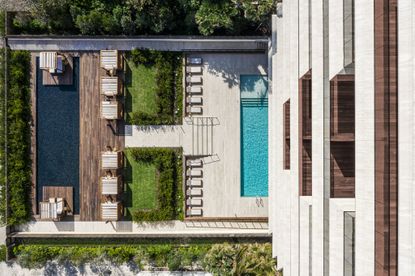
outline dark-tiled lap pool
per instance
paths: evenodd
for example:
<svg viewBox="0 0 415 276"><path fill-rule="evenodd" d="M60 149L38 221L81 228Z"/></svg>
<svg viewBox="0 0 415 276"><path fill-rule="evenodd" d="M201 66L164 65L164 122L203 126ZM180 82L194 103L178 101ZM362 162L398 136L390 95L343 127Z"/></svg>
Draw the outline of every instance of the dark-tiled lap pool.
<svg viewBox="0 0 415 276"><path fill-rule="evenodd" d="M240 75L241 105L241 192L241 196L268 196L268 116L267 77L259 75Z"/></svg>
<svg viewBox="0 0 415 276"><path fill-rule="evenodd" d="M39 68L39 60L37 59L36 105L37 139L37 198L38 202L42 200L42 190L44 186L72 186L74 198L74 213L79 214L79 58L74 58L73 63L73 80L72 85L43 85L42 80L42 72Z"/></svg>

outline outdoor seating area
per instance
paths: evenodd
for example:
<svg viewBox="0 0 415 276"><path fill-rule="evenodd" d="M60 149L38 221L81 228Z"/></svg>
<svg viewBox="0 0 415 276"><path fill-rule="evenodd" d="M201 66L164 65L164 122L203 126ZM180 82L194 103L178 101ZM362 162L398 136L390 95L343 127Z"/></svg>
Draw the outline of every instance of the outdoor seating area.
<svg viewBox="0 0 415 276"><path fill-rule="evenodd" d="M47 201L40 202L40 218L43 220L60 220L65 214L65 203L63 198L49 198L49 200Z"/></svg>
<svg viewBox="0 0 415 276"><path fill-rule="evenodd" d="M198 158L190 157L186 157L186 180L185 184L186 188L186 202L185 200L186 208L186 217L199 216L203 216L203 209L202 211L203 204L203 179L202 181L203 173L203 163L202 159Z"/></svg>
<svg viewBox="0 0 415 276"><path fill-rule="evenodd" d="M202 58L196 57L187 57L186 60L186 75L185 79L186 83L186 95L185 106L186 114L191 115L202 115L203 111L202 104L203 106L202 90L203 80L202 76L203 72Z"/></svg>
<svg viewBox="0 0 415 276"><path fill-rule="evenodd" d="M64 72L64 63L65 57L62 55L60 55L56 52L40 52L39 68L53 74L60 74Z"/></svg>
<svg viewBox="0 0 415 276"><path fill-rule="evenodd" d="M120 77L117 73L119 68L121 70L121 59L117 50L102 50L100 53L100 67L105 69L105 73L100 77L100 93L103 97L101 104L101 118L108 120L118 120L123 118L123 109L122 104L120 100L117 96L122 94L122 82Z"/></svg>
<svg viewBox="0 0 415 276"><path fill-rule="evenodd" d="M122 207L120 202L118 196L122 190L123 183L122 181L122 177L118 170L123 167L123 155L121 151L117 151L115 148L108 146L106 151L102 152L102 156L101 167L102 171L104 171L104 175L100 177L101 187L101 193L104 198L104 202L101 205L101 216L102 220L117 220L120 218Z"/></svg>

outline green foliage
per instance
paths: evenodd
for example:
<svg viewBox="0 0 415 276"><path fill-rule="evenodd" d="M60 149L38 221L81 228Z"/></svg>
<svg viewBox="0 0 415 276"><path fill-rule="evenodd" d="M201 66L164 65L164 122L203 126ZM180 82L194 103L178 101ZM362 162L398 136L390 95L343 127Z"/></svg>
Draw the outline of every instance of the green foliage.
<svg viewBox="0 0 415 276"><path fill-rule="evenodd" d="M38 245L19 245L14 248L14 253L17 257L17 261L22 267L31 269L45 267L48 261L56 261L61 264L67 262L79 266L102 259L107 260L117 265L120 265L129 262L134 262L140 267L144 265L161 268L167 267L171 270L184 270L194 265L201 267L203 258L210 248L210 245L185 245L187 246L168 244L162 244L158 245L128 245L110 246L104 245L100 246L96 245L90 246L60 246ZM181 254L185 253L187 259L184 263Z"/></svg>
<svg viewBox="0 0 415 276"><path fill-rule="evenodd" d="M134 112L131 116L130 124L138 125L169 125L177 123L181 123L182 117L182 99L183 95L182 80L182 55L180 54L169 52L162 52L150 50L141 50L135 49L131 51L131 58L135 64L143 64L147 66L155 66L156 70L156 89L157 109L154 115L139 111ZM176 105L180 107L175 108Z"/></svg>
<svg viewBox="0 0 415 276"><path fill-rule="evenodd" d="M11 183L9 190L9 196L10 200L9 205L10 214L7 222L12 225L20 224L28 221L31 216L31 164L30 153L31 137L30 130L31 116L30 93L30 53L26 51L12 51L9 60L9 74L7 110L8 134L8 141L7 145L8 153L8 182Z"/></svg>
<svg viewBox="0 0 415 276"><path fill-rule="evenodd" d="M182 181L181 176L181 153L174 149L154 148L132 148L128 150L137 162L150 163L155 165L158 173L157 202L157 209L149 210L138 210L133 213L133 221L139 222L144 221L163 221L183 218L183 197L181 189Z"/></svg>
<svg viewBox="0 0 415 276"><path fill-rule="evenodd" d="M149 266L155 269L163 269L166 267L171 271L196 270L204 270L216 275L275 275L276 271L276 264L272 256L271 244L230 244L225 243L221 244L191 244L187 245L169 244L147 245L122 245L116 246L102 245L80 246L20 245L14 248L14 253L17 257L17 261L22 267L30 269L44 267L48 261L56 261L61 264L68 262L78 266L100 260L107 260L117 265L129 262L134 262L140 267Z"/></svg>
<svg viewBox="0 0 415 276"><path fill-rule="evenodd" d="M6 49L0 49L0 91L3 91L0 94L0 154L0 200L0 217L0 224L5 224L6 220L6 202L5 197L6 199L5 166L5 126L4 122L5 118L5 95L4 91L5 85L5 59Z"/></svg>
<svg viewBox="0 0 415 276"><path fill-rule="evenodd" d="M0 245L0 262L2 262L6 261L6 254L7 249L5 245Z"/></svg>
<svg viewBox="0 0 415 276"><path fill-rule="evenodd" d="M275 275L276 271L276 263L272 256L272 249L270 244L228 244L219 244L213 245L209 252L206 255L204 259L205 269L215 275Z"/></svg>
<svg viewBox="0 0 415 276"><path fill-rule="evenodd" d="M244 0L116 0L112 1L104 0L29 0L32 8L30 13L20 17L14 21L16 33L42 34L59 34L63 33L93 35L101 34L110 35L129 35L140 34L144 35L165 34L197 35L224 34L242 35L253 34L262 34L270 31L262 26L269 26L270 15L275 9L274 0L262 0L258 1Z"/></svg>
<svg viewBox="0 0 415 276"><path fill-rule="evenodd" d="M232 18L238 14L238 11L235 5L231 2L212 2L208 0L204 0L201 5L195 16L195 20L198 25L199 30L202 35L210 35L214 33L218 29L232 30L233 26L233 22Z"/></svg>

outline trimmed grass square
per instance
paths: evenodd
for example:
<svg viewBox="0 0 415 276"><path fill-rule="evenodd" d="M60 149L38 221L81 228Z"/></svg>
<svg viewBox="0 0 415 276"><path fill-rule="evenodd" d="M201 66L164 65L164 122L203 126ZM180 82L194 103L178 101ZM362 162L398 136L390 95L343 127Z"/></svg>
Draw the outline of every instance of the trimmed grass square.
<svg viewBox="0 0 415 276"><path fill-rule="evenodd" d="M157 99L156 90L157 86L156 81L156 70L155 66L146 66L142 64L135 65L127 56L126 65L127 63L125 74L126 96L125 106L127 123L129 123L133 112L142 112L153 115L157 114Z"/></svg>
<svg viewBox="0 0 415 276"><path fill-rule="evenodd" d="M127 188L127 194L126 204L127 210L127 216L131 217L132 213L137 210L151 210L157 208L157 173L156 166L153 164L144 163L135 161L130 152L126 149L125 153L126 161L126 178L125 180Z"/></svg>

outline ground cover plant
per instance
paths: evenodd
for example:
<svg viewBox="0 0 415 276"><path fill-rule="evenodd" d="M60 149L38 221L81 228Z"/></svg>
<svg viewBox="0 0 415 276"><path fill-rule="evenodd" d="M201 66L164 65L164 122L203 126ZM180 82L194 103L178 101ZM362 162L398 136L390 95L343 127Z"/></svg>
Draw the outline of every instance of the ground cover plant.
<svg viewBox="0 0 415 276"><path fill-rule="evenodd" d="M182 54L169 52L161 52L149 50L141 50L135 49L127 55L126 64L126 103L127 115L126 119L128 124L139 125L162 125L181 124L182 116L182 97L183 92L182 83Z"/></svg>
<svg viewBox="0 0 415 276"><path fill-rule="evenodd" d="M275 275L275 261L272 257L271 243L258 244L260 243L244 243L240 244L232 243L214 243L212 244L168 244L146 245L128 245L112 246L102 245L80 246L75 245L65 246L37 245L19 245L14 248L14 252L20 265L26 268L36 268L45 267L48 262L54 261L60 263L71 264L75 266L80 266L87 263L103 261L109 261L116 265L120 265L126 263L134 263L139 269L181 271L188 270L201 270L210 272L215 275Z"/></svg>
<svg viewBox="0 0 415 276"><path fill-rule="evenodd" d="M270 29L270 16L275 10L275 1L269 0L252 1L248 0L153 0L149 1L137 0L62 0L58 1L52 0L28 0L30 11L27 15L18 13L14 15L12 27L15 33L43 34L63 34L103 35L166 34L197 35L247 35L268 34Z"/></svg>
<svg viewBox="0 0 415 276"><path fill-rule="evenodd" d="M7 111L7 156L8 182L13 184L9 186L9 208L8 224L14 225L26 222L31 218L31 170L30 147L31 136L30 132L31 116L30 93L30 53L26 51L11 51L9 56L8 67L8 88Z"/></svg>
<svg viewBox="0 0 415 276"><path fill-rule="evenodd" d="M127 190L126 194L128 215L131 215L132 219L137 222L148 221L162 221L179 219L183 219L183 202L182 179L182 162L181 158L182 152L178 149L156 148L130 148L125 150L126 160L126 174Z"/></svg>

